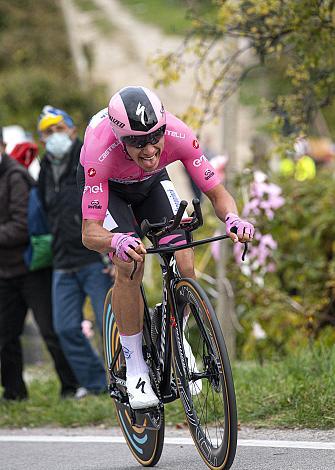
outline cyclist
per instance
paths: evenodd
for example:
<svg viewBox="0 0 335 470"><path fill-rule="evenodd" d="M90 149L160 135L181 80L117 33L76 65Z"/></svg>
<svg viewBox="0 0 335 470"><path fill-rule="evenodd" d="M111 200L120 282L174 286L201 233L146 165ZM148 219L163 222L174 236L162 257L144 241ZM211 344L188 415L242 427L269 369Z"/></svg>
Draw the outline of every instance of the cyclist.
<svg viewBox="0 0 335 470"><path fill-rule="evenodd" d="M204 155L194 134L183 122L165 110L159 98L149 88L130 86L122 89L113 95L107 108L94 115L86 130L78 171L78 181L83 193L82 199L83 221L82 235L84 245L91 250L109 254L116 266L116 277L112 299L113 309L126 362L126 382L130 405L135 409L147 408L158 404L158 399L151 388L147 367L142 354L143 305L140 290L144 267L145 249L134 228L134 218L139 225L146 217L151 223L160 222L165 215L169 221L177 211L180 200L169 177L165 166L180 159L197 185L210 200L219 219L225 222L227 233L234 242L252 240L254 231L252 224L239 218L234 200L222 185L216 172ZM182 276L195 278L193 252L191 248L176 252L177 265ZM185 243L182 230L161 238L160 244L172 243L178 245ZM139 264L131 281L130 276L133 269L132 261ZM230 231L231 227L237 227L237 234Z"/></svg>

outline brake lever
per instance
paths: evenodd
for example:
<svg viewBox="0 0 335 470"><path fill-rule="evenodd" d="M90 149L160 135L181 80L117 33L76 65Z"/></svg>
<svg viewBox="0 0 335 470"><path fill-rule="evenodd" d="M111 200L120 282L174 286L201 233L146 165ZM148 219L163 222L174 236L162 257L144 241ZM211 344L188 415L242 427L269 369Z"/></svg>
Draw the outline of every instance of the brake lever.
<svg viewBox="0 0 335 470"><path fill-rule="evenodd" d="M245 257L247 253L248 249L248 242L244 242L244 248L241 259L243 260L241 261L245 261ZM237 234L237 226L236 228L235 226L231 228L231 232L232 232L236 234Z"/></svg>
<svg viewBox="0 0 335 470"><path fill-rule="evenodd" d="M134 260L133 262L134 264L133 269L130 276L130 278L132 281L137 268L137 261Z"/></svg>
<svg viewBox="0 0 335 470"><path fill-rule="evenodd" d="M244 248L242 256L242 261L245 261L245 257L247 253L248 249L248 242L244 242Z"/></svg>

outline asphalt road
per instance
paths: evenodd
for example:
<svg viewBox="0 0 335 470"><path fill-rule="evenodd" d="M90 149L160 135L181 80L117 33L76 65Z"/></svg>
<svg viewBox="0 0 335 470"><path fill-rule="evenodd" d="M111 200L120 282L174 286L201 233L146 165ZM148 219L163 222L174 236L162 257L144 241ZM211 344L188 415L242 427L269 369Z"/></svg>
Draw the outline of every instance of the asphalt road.
<svg viewBox="0 0 335 470"><path fill-rule="evenodd" d="M131 455L118 430L105 430L90 428L79 430L49 429L28 430L0 430L0 470L17 470L21 469L44 470L100 470L121 469L133 470L141 468ZM335 470L335 431L324 432L312 431L257 431L248 429L240 432L237 455L231 470ZM170 429L167 433L163 454L156 468L160 470L180 469L185 470L206 469L187 433L183 430L179 431Z"/></svg>

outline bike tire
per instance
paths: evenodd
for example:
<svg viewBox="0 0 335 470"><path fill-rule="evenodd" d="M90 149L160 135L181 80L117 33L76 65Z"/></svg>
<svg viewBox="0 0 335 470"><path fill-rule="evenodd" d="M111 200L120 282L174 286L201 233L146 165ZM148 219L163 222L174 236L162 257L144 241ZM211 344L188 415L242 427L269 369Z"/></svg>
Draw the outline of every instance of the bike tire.
<svg viewBox="0 0 335 470"><path fill-rule="evenodd" d="M213 308L204 290L193 279L181 279L175 284L174 292L178 313L177 318L184 319L184 312L189 312L186 331L180 335L183 326L177 327L177 320L171 322L173 361L174 371L179 392L190 431L195 444L200 455L209 468L217 470L230 469L235 457L237 442L237 414L235 393L233 379L228 355L221 329ZM184 339L190 344L193 358L189 360L186 353L189 349ZM200 378L189 381L191 373L198 373Z"/></svg>
<svg viewBox="0 0 335 470"><path fill-rule="evenodd" d="M143 421L143 427L136 427L131 424L130 409L128 404L122 403L116 399L113 399L117 419L127 444L135 459L143 466L155 466L161 457L164 441L164 410L160 410L160 419L161 424L160 429L156 430L147 428L147 417L145 413L138 413L137 418ZM111 302L111 289L106 297L104 310L103 323L103 344L105 363L107 378L109 385L111 379L109 369L119 345L119 335L114 315L112 311ZM114 369L120 368L120 362L119 358Z"/></svg>

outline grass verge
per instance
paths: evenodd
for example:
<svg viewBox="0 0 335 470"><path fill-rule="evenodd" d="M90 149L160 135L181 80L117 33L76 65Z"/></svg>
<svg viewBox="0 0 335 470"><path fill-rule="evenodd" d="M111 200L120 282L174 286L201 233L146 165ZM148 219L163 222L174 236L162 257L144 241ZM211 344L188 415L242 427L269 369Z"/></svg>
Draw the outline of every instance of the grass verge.
<svg viewBox="0 0 335 470"><path fill-rule="evenodd" d="M262 367L258 365L242 363L234 366L234 374L239 414L239 418L242 423L254 425L254 426L315 428L326 429L335 427L335 404L334 400L335 380L335 347L329 348L316 347L311 350L303 350L280 361L267 363Z"/></svg>
<svg viewBox="0 0 335 470"><path fill-rule="evenodd" d="M240 424L260 427L313 428L326 429L335 428L335 403L333 399L335 386L335 346L331 349L321 348L313 350L306 350L282 360L268 363L262 366L254 363L236 363L233 368ZM109 427L117 424L113 404L108 396L90 397L77 401L72 399L60 400L57 379L52 373L39 368L39 373L29 384L30 399L20 403L0 402L0 427L16 427L57 426L72 427L94 425ZM166 423L170 425L183 424L185 420L180 401L166 405ZM34 368L32 373L37 374Z"/></svg>

